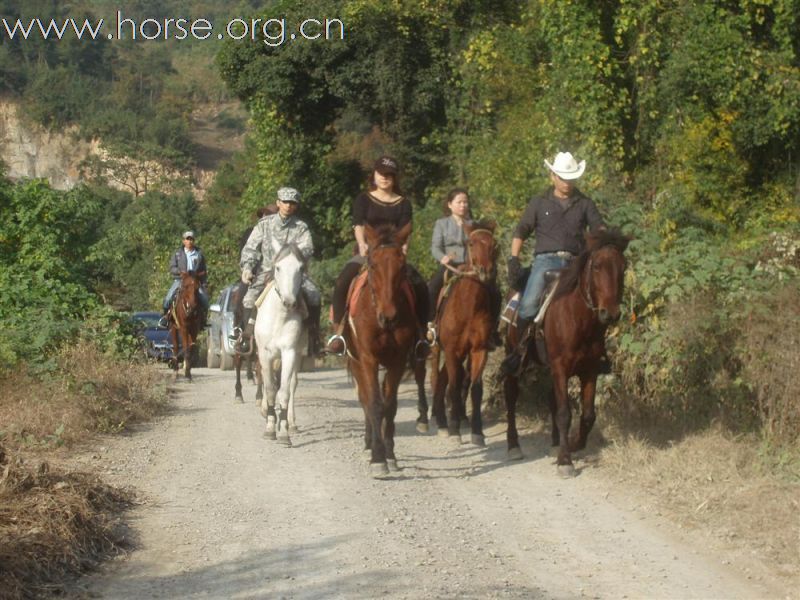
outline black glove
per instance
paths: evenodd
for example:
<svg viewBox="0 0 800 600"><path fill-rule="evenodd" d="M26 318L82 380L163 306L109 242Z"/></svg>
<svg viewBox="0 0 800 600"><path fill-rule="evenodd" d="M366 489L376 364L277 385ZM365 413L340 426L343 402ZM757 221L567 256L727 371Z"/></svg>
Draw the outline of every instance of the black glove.
<svg viewBox="0 0 800 600"><path fill-rule="evenodd" d="M521 275L522 267L521 263L518 257L512 256L508 260L507 264L508 270L508 281L510 286L515 286L517 281Z"/></svg>

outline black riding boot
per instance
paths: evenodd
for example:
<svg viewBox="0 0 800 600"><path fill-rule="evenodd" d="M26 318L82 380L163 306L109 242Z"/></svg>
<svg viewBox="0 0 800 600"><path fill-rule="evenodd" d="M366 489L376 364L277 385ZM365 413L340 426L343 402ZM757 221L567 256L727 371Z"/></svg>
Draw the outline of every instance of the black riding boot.
<svg viewBox="0 0 800 600"><path fill-rule="evenodd" d="M255 324L256 309L244 307L242 311L242 317L243 329L241 333L241 337L238 342L238 351L243 354L249 354L253 346L253 339Z"/></svg>
<svg viewBox="0 0 800 600"><path fill-rule="evenodd" d="M322 352L322 348L320 340L320 323L321 305L308 305L309 316L308 317L308 355L312 357L316 357L320 356Z"/></svg>
<svg viewBox="0 0 800 600"><path fill-rule="evenodd" d="M502 378L508 375L516 373L520 368L524 359L530 337L527 331L533 319L526 319L518 317L516 325L519 339L517 346L503 361L500 366L498 376Z"/></svg>

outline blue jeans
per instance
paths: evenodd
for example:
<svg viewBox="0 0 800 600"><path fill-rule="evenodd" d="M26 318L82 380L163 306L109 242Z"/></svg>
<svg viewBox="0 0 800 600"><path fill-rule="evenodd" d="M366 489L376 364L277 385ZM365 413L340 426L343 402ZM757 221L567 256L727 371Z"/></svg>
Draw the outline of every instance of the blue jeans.
<svg viewBox="0 0 800 600"><path fill-rule="evenodd" d="M181 280L176 278L172 283L167 293L162 306L164 313L168 310L174 296L180 287ZM204 310L208 311L209 305L209 301L204 285L198 288L200 302Z"/></svg>
<svg viewBox="0 0 800 600"><path fill-rule="evenodd" d="M545 281L544 276L547 271L560 269L566 267L570 260L565 257L560 257L555 253L542 253L536 255L533 262L530 275L527 281L526 286L521 299L518 314L519 317L525 319L533 319L536 315L540 307L541 296L545 287Z"/></svg>

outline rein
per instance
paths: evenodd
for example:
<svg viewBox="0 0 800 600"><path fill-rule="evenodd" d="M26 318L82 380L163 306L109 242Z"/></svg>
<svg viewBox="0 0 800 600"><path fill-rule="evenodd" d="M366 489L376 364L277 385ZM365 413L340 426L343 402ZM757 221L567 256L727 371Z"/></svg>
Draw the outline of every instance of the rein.
<svg viewBox="0 0 800 600"><path fill-rule="evenodd" d="M611 244L606 244L591 251L582 275L585 280L585 286L579 286L580 295L588 309L595 315L599 312L599 308L595 306L592 296L592 278L591 274L593 257L595 252L607 247L611 247L617 249Z"/></svg>

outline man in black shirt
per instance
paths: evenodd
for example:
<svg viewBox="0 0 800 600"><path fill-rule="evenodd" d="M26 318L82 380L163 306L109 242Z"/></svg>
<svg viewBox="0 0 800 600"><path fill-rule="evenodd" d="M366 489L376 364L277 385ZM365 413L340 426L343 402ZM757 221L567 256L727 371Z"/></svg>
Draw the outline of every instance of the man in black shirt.
<svg viewBox="0 0 800 600"><path fill-rule="evenodd" d="M501 373L506 374L516 371L519 367L527 341L526 332L530 323L537 315L545 285L545 272L566 267L571 259L582 251L585 243L584 234L587 229L604 228L603 220L593 201L579 191L575 186L575 182L585 171L586 161L577 162L570 152L559 152L552 163L544 161L549 170L552 186L542 194L530 200L515 231L511 247L511 256L508 261L509 284L514 288L521 273L520 253L525 240L534 232L535 238L534 260L519 306L517 327L521 341L518 351L508 356L501 367Z"/></svg>

